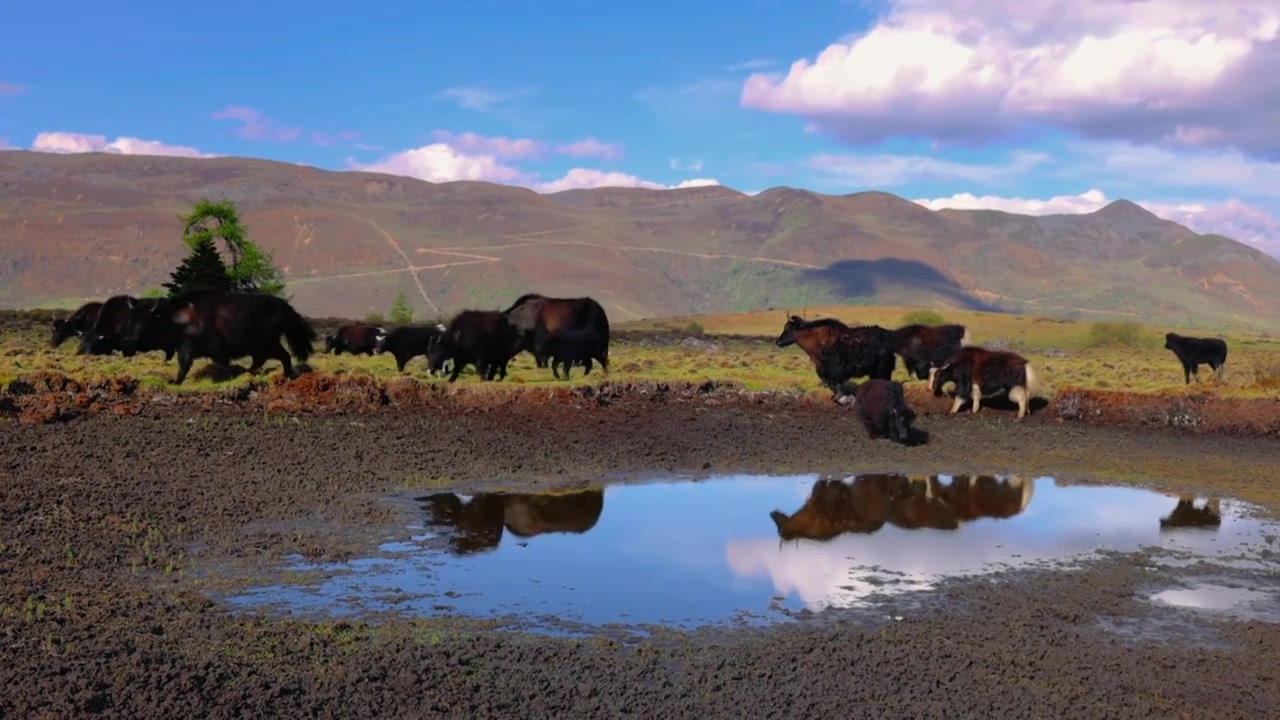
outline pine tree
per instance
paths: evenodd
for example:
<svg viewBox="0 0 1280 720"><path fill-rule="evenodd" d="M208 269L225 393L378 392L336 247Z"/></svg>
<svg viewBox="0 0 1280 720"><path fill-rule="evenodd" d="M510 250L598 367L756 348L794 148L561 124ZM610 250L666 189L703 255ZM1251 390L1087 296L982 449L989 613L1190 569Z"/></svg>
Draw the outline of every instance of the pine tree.
<svg viewBox="0 0 1280 720"><path fill-rule="evenodd" d="M162 284L168 290L171 297L185 291L197 289L211 289L223 291L233 290L233 284L226 266L217 250L212 237L204 237L194 243L191 253L172 274L170 282Z"/></svg>
<svg viewBox="0 0 1280 720"><path fill-rule="evenodd" d="M407 325L411 323L414 315L414 308L408 304L403 291L397 295L389 313L389 317L392 323L399 325Z"/></svg>

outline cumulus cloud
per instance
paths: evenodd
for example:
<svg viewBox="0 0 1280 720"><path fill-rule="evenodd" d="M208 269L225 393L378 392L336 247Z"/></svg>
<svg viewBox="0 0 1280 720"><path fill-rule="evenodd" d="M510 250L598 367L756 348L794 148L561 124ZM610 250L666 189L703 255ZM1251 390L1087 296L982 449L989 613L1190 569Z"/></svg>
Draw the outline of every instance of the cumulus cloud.
<svg viewBox="0 0 1280 720"><path fill-rule="evenodd" d="M752 73L741 86L740 103L747 108L805 116L820 130L857 142L877 141L891 136L918 135L948 140L986 141L1033 121L1063 127L1091 137L1235 149L1259 156L1280 157L1280 73L1280 4L1273 0L1224 0L1212 3L1179 0L892 0L891 9L869 30L831 44L815 58L795 61L786 73Z"/></svg>
<svg viewBox="0 0 1280 720"><path fill-rule="evenodd" d="M537 184L533 189L545 193L553 193L573 189L585 189L601 187L621 187L659 189L676 189L696 187L715 186L721 184L714 179L702 178L688 179L672 186L645 180L633 175L619 172L611 172L582 168L573 168L561 178L550 182Z"/></svg>
<svg viewBox="0 0 1280 720"><path fill-rule="evenodd" d="M558 179L543 182L539 173L517 167L516 161L543 159L549 146L543 141L484 136L473 133L455 133L439 130L432 133L438 142L418 148L390 155L374 163L363 164L348 159L348 165L353 169L402 175L433 182L446 182L464 180L484 181L525 186L540 192L558 192L563 190L598 187L638 187L662 189L718 185L717 180L702 178L692 179L673 185L665 185L620 172L609 172L587 168L574 168ZM555 146L555 151L565 155L574 156L619 157L621 152L617 145L605 144L592 137L578 142Z"/></svg>
<svg viewBox="0 0 1280 720"><path fill-rule="evenodd" d="M26 87L22 84L11 82L0 82L0 97L20 95L26 91Z"/></svg>
<svg viewBox="0 0 1280 720"><path fill-rule="evenodd" d="M1216 233L1247 243L1276 257L1280 257L1280 220L1263 208L1234 199L1218 203L1134 201L1155 215L1184 225L1199 233ZM1112 201L1099 189L1090 189L1078 195L1066 195L1040 199L959 193L948 197L913 200L919 204L933 210L946 208L971 210L984 209L1031 215L1078 214L1094 212Z"/></svg>
<svg viewBox="0 0 1280 720"><path fill-rule="evenodd" d="M818 154L805 163L807 168L822 175L827 181L846 185L878 187L900 185L913 182L945 180L960 180L983 183L989 183L1021 175L1047 162L1049 157L1042 153L1020 151L1012 153L1006 163L976 164L963 163L927 156L877 154L869 155Z"/></svg>
<svg viewBox="0 0 1280 720"><path fill-rule="evenodd" d="M201 158L217 157L216 155L202 152L192 147L171 145L160 142L129 137L118 137L109 143L103 135L94 135L54 131L38 133L30 148L35 151L57 153L77 153L100 152L129 155L144 155Z"/></svg>
<svg viewBox="0 0 1280 720"><path fill-rule="evenodd" d="M611 172L588 168L573 168L560 178L548 181L542 180L539 173L516 167L514 161L539 158L547 146L539 141L482 136L471 133L455 134L437 130L436 136L441 142L387 156L377 162L366 164L348 160L348 165L353 169L408 176L432 182L446 182L462 180L484 181L528 187L539 192L550 193L573 189L601 187L636 187L663 189L718 185L717 180L704 178L690 179L674 185L665 185L620 172ZM590 139L570 145L579 145L578 151L583 154L584 148L595 149L598 141ZM560 153L572 155L563 145L556 148Z"/></svg>
<svg viewBox="0 0 1280 720"><path fill-rule="evenodd" d="M299 127L283 126L270 118L251 108L240 106L229 106L213 114L213 119L238 120L242 124L234 131L245 138L256 141L266 140L280 142L291 142L297 140L301 135L303 130Z"/></svg>
<svg viewBox="0 0 1280 720"><path fill-rule="evenodd" d="M352 163L355 169L413 177L431 182L446 182L462 180L485 181L512 184L526 184L530 177L516 168L503 164L494 154L467 154L446 143L441 142L393 154L377 162L365 165Z"/></svg>

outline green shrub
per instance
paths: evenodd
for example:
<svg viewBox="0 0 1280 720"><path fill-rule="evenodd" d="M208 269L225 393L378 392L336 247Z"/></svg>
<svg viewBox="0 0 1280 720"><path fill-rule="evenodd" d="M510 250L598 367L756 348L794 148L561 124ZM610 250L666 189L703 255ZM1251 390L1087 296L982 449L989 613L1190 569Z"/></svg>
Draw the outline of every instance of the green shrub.
<svg viewBox="0 0 1280 720"><path fill-rule="evenodd" d="M1088 333L1086 347L1137 347L1140 343L1141 325L1132 321L1123 321L1121 322L1096 322L1091 324Z"/></svg>
<svg viewBox="0 0 1280 720"><path fill-rule="evenodd" d="M903 326L907 325L918 324L935 326L945 324L945 320L942 315L932 310L913 310L903 315L901 322Z"/></svg>

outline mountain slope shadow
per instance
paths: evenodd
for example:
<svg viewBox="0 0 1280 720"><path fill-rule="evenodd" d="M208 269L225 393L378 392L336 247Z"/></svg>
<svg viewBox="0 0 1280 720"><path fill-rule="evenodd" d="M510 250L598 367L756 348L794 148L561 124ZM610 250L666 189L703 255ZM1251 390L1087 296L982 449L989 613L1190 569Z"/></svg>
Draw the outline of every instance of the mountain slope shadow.
<svg viewBox="0 0 1280 720"><path fill-rule="evenodd" d="M971 296L955 281L933 267L920 261L897 258L883 258L874 260L845 259L834 262L826 268L815 270L807 270L802 273L803 279L827 283L844 299L853 299L875 295L889 281L920 291L926 291L941 295L966 310L993 312L1002 312L1001 308L987 303Z"/></svg>

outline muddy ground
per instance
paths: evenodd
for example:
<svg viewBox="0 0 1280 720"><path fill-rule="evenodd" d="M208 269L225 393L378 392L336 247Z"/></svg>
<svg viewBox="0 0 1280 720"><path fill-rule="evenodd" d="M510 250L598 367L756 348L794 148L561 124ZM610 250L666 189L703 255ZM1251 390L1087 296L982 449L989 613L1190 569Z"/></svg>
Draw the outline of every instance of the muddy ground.
<svg viewBox="0 0 1280 720"><path fill-rule="evenodd" d="M776 717L1269 717L1280 709L1280 624L1205 620L1140 599L1152 573L1116 559L1074 572L951 585L939 603L892 623L854 615L787 629L679 634L634 644L605 639L549 639L447 621L314 622L235 614L211 599L199 570L219 564L263 565L295 552L313 559L342 559L369 551L369 528L395 527L401 519L384 494L405 489L547 488L659 473L933 471L1017 471L1071 478L1102 477L1223 493L1279 507L1280 448L1274 437L1231 437L1164 429L1090 427L1044 414L1019 424L1004 414L921 417L930 442L914 449L865 439L847 410L827 403L773 400L752 394L689 391L494 403L438 398L406 412L393 403L376 412L290 413L287 403L274 408L152 403L125 413L101 412L43 425L0 420L0 644L0 715L6 718L133 717ZM1174 630L1142 639L1106 629L1159 617Z"/></svg>

